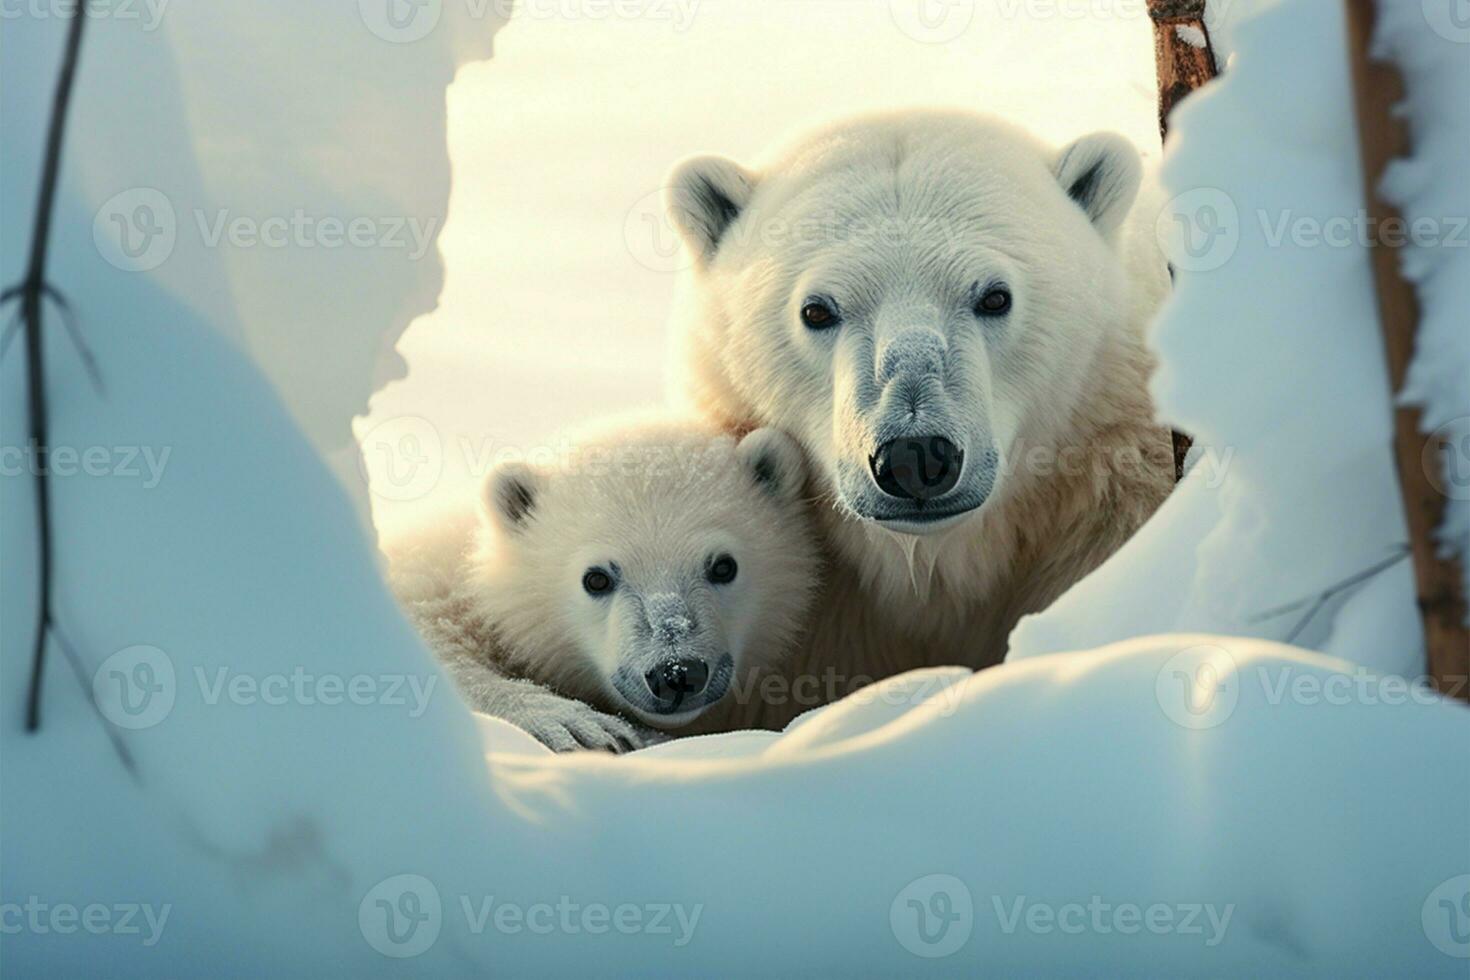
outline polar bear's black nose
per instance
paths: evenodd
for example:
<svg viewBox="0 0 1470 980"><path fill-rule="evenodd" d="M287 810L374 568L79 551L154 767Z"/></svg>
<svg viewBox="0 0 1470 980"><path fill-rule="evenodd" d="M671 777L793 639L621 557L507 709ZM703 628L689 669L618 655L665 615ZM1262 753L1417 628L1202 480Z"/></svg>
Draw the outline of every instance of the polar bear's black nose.
<svg viewBox="0 0 1470 980"><path fill-rule="evenodd" d="M953 489L960 477L964 453L944 436L932 435L896 439L882 445L870 459L870 470L879 489L888 496L906 500L926 501L939 497Z"/></svg>
<svg viewBox="0 0 1470 980"><path fill-rule="evenodd" d="M698 694L704 690L709 680L709 666L704 660L692 658L664 660L644 675L650 691L659 702L670 707L676 707L687 697Z"/></svg>

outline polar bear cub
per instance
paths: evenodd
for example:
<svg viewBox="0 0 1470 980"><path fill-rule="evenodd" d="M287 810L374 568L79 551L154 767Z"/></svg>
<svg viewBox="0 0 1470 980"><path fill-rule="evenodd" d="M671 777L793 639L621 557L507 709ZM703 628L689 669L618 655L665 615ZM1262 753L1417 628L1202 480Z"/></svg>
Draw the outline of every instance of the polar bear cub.
<svg viewBox="0 0 1470 980"><path fill-rule="evenodd" d="M648 736L617 716L666 733L687 729L718 703L732 719L731 690L755 671L773 668L791 651L805 625L821 566L803 494L806 473L802 454L793 440L775 429L758 429L737 440L709 424L647 416L602 424L562 439L555 458L500 464L483 485L480 524L447 601L407 603L472 706L516 723L554 749L638 747Z"/></svg>

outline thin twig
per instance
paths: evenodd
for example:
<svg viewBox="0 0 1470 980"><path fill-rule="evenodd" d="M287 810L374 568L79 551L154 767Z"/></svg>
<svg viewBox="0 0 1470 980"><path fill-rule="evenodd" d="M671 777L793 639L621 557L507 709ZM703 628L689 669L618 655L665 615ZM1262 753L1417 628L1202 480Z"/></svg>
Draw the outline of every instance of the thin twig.
<svg viewBox="0 0 1470 980"><path fill-rule="evenodd" d="M51 632L81 687L90 693L92 684L92 678L81 658L58 623L52 622ZM96 710L104 732L124 767L136 780L141 778L134 759L116 730L114 725L97 710L95 700L89 697L89 701Z"/></svg>
<svg viewBox="0 0 1470 980"><path fill-rule="evenodd" d="M86 369L94 388L100 394L104 394L105 390L96 358L82 336L75 314L66 298L53 287L43 282L42 289L45 298L50 299L60 312L63 324ZM21 318L18 312L0 337L0 359L4 358L12 341L17 333ZM18 285L0 294L0 304L21 294L24 287Z"/></svg>
<svg viewBox="0 0 1470 980"><path fill-rule="evenodd" d="M1261 623L1288 614L1309 605L1307 612L1296 622L1284 641L1290 643L1295 640L1327 602L1339 594L1373 577L1409 557L1408 545L1403 545L1397 553L1335 583L1316 594L1264 611L1252 619L1250 623Z"/></svg>
<svg viewBox="0 0 1470 980"><path fill-rule="evenodd" d="M42 453L48 445L48 421L43 352L42 317L45 299L51 297L65 312L68 304L46 283L45 269L59 173L62 143L88 5L78 4L69 27L49 123L28 266L24 282L5 292L5 297L20 299L20 316L25 328L27 352L28 410L30 444ZM53 558L49 485L44 467L34 468L37 509L39 563L38 576L39 597L25 729L33 732L39 727L41 689L47 637L55 623L52 612ZM96 376L89 352L83 355Z"/></svg>

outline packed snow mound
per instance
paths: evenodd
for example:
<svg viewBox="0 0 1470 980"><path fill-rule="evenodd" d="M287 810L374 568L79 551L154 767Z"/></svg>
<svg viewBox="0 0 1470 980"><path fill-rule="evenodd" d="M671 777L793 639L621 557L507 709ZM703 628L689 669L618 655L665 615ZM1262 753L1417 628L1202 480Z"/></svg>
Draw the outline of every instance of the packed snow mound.
<svg viewBox="0 0 1470 980"><path fill-rule="evenodd" d="M105 450L106 473L54 474L58 613L77 660L51 645L39 733L22 728L36 588L35 501L28 471L0 495L0 877L5 969L17 975L634 975L849 973L1289 973L1463 976L1470 893L1470 773L1451 752L1470 738L1470 711L1345 662L1260 640L1170 634L1007 664L970 677L940 673L896 678L774 734L694 740L625 757L549 756L503 725L476 723L389 597L350 500L248 343L261 307L237 306L218 252L194 249L183 264L131 269L94 238L119 157L169 166L212 215L215 172L238 159L201 143L227 133L198 121L237 77L239 24L212 34L196 12L190 23L141 39L115 21L90 37L77 92L77 124L112 136L72 143L61 179L50 270L96 355L106 388L96 392L60 330L47 333L54 446ZM23 265L45 117L65 20L25 17L7 21L0 93L7 139L0 143L0 279L15 282ZM314 39L362 27L314 5L274 3L272 33L250 68L263 80L291 79L291 96L354 82L374 67L316 57ZM1214 553L1154 536L1143 545L1177 561L1184 596L1236 579L1204 561L1255 561L1208 537L1245 508L1246 483L1231 496L1192 492L1165 516L1180 533L1198 528ZM0 364L0 446L24 446L24 364L16 346ZM449 45L447 4L439 35L379 37L405 59ZM1156 570L1134 565L1136 593L1153 597ZM421 280L409 276L393 296L414 310ZM136 465L143 448L156 449L157 480ZM1381 454L1345 457L1344 480ZM370 289L360 268L332 289Z"/></svg>
<svg viewBox="0 0 1470 980"><path fill-rule="evenodd" d="M1419 6L1381 2L1373 55L1395 63L1404 77L1406 96L1402 109L1410 132L1411 155L1390 164L1379 190L1399 209L1411 232L1400 253L1402 273L1415 284L1421 309L1416 352L1401 399L1423 409L1422 428L1444 439L1441 457L1423 459L1432 481L1448 500L1440 537L1447 553L1456 556L1462 570L1470 566L1470 361L1470 331L1465 328L1465 311L1470 308L1470 143L1470 102L1461 96L1470 89L1470 27L1457 0L1426 0ZM1470 601L1470 575L1463 580Z"/></svg>
<svg viewBox="0 0 1470 980"><path fill-rule="evenodd" d="M1175 271L1175 287L1150 337L1160 362L1152 388L1162 418L1197 439L1198 462L1154 519L1105 564L1046 611L1022 621L1012 635L1009 659L1092 646L1147 632L1204 631L1287 640L1383 671L1419 676L1425 663L1401 501L1392 459L1392 412L1366 238L1354 231L1363 205L1342 7L1283 0L1251 18L1229 23L1233 55L1227 73L1180 105L1171 118L1171 139L1161 175L1171 197L1157 217L1157 230ZM1448 187L1464 188L1464 140L1458 153L1427 151L1419 170L1435 173L1439 208L1449 208ZM1466 412L1464 384L1451 391L1433 383L1444 396L1434 417ZM1432 46L1440 41L1420 22L1416 37ZM1470 362L1461 357L1456 368L1442 368L1462 379ZM1447 265L1439 288L1451 290Z"/></svg>
<svg viewBox="0 0 1470 980"><path fill-rule="evenodd" d="M620 760L496 747L490 755L500 793L545 824L549 810L577 814L628 882L652 855L629 842L694 828L724 845L693 863L663 862L674 894L706 903L695 948L701 956L738 957L735 972L758 974L821 962L825 968L889 975L911 972L931 949L919 938L908 888L961 912L957 927L968 937L934 965L945 973L1232 973L1368 974L1394 968L1454 976L1461 964L1440 950L1447 939L1430 894L1470 866L1470 848L1459 831L1470 802L1470 772L1413 755L1413 745L1432 732L1462 741L1470 730L1470 712L1423 690L1340 661L1261 641L1178 634L997 667L920 698L909 674L875 685L861 707L849 699L730 755L688 751L723 739L693 740L672 755L655 748ZM1118 908L1161 904L1171 907L1175 925L1129 933ZM803 735L834 714L845 716L841 734L802 746ZM680 963L654 954L640 966L656 976ZM760 949L740 949L742 929L767 937ZM789 873L795 867L819 870L808 884ZM1106 905L1097 915L1061 908ZM1181 932L1186 907L1199 919ZM854 934L827 933L844 921ZM747 822L773 804L775 815Z"/></svg>

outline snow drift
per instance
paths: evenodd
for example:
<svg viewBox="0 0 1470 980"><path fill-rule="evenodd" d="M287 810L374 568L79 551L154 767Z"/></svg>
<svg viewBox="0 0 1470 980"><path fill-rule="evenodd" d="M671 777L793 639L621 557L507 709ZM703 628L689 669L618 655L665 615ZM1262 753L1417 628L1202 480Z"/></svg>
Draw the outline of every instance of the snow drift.
<svg viewBox="0 0 1470 980"><path fill-rule="evenodd" d="M278 257L243 256L195 237L194 213L248 207L259 221L314 207L350 221L398 200L402 217L428 217L446 192L439 89L462 58L484 55L492 24L431 3L434 22L387 20L366 0L355 10L272 2L235 15L176 4L156 34L100 17L84 53L49 275L70 297L106 384L96 393L59 330L48 333L54 443L98 464L65 472L53 455L60 622L80 662L51 647L40 733L22 731L36 558L31 473L7 474L1 513L0 921L6 967L17 974L209 975L688 973L1213 972L1460 975L1470 927L1470 771L1449 756L1470 736L1470 712L1360 665L1412 672L1415 650L1405 580L1387 572L1311 635L1356 663L1256 639L1183 633L1104 641L1179 628L1251 633L1250 612L1313 588L1395 544L1382 374L1368 324L1366 263L1358 253L1276 251L1267 265L1243 231L1235 260L1182 286L1159 334L1164 408L1217 445L1240 445L1224 490L1203 488L1203 466L1133 546L1017 636L1021 654L1075 648L981 672L897 678L797 722L788 733L695 739L624 759L545 756L513 729L473 719L390 601L352 502L309 433L342 421L373 383L366 363L432 294L438 266L287 245ZM1320 10L1292 2L1238 33L1237 76L1181 117L1174 186L1224 188L1235 205L1332 209L1355 184L1336 63L1341 39L1316 37ZM3 277L15 281L24 256L42 127L65 21L33 17L7 21L3 81ZM157 228L156 197L114 198L140 188L162 194L176 213L173 251L155 266L108 230ZM24 448L24 363L13 351L1 364L0 442ZM1289 36L1302 67L1302 111L1283 105L1266 80ZM1209 134L1246 123L1284 146L1213 153ZM154 479L133 473L144 446L166 461ZM295 323L303 348L253 341ZM1286 452L1299 428L1315 437L1306 458Z"/></svg>

